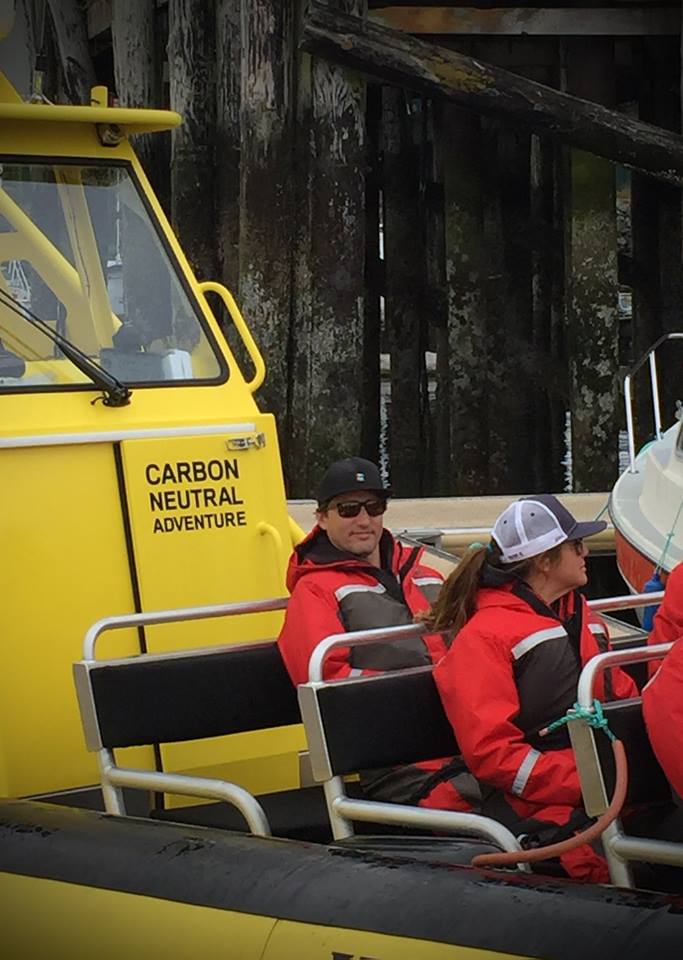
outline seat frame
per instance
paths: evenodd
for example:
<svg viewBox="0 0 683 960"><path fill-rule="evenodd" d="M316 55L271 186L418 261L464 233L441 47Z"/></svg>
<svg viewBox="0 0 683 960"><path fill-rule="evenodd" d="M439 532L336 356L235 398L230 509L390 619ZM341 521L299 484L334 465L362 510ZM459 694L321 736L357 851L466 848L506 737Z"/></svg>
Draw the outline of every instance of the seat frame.
<svg viewBox="0 0 683 960"><path fill-rule="evenodd" d="M618 817L602 834L602 842L612 881L616 886L635 887L630 863L634 861L683 867L683 843L629 836L625 833ZM584 719L569 722L569 731L576 758L585 809L590 816L599 817L608 807L610 800L606 785L606 772L596 740L596 732ZM604 653L592 658L583 669L579 680L577 702L584 709L593 711L596 679L607 669L628 664L643 663L663 658L673 645L669 643ZM658 763L651 750L648 762ZM638 698L629 703L640 706L642 701ZM608 721L610 711L608 706L605 711ZM599 730L597 736L605 736Z"/></svg>
<svg viewBox="0 0 683 960"><path fill-rule="evenodd" d="M309 683L299 688L299 701L309 746L314 778L324 786L334 836L339 839L353 836L353 820L418 826L485 837L505 849L520 849L518 841L506 827L496 821L478 815L435 810L352 799L346 795L343 777L336 774L329 755L323 717L318 700L318 692L331 683L323 681L324 664L331 652L337 648L416 637L427 633L424 625L417 623L388 629L378 628L329 636L316 647L309 663ZM626 836L618 820L608 828L603 837L612 883L623 886L634 886L628 860L638 859L655 863L680 864L683 860L683 845ZM592 729L584 722L575 721L570 727L586 808L592 816L598 816L609 805L603 773ZM671 645L634 647L603 654L592 659L581 675L577 699L590 709L593 703L592 685L595 674L608 666L636 663L663 657ZM664 595L661 591L655 594L626 595L590 600L587 604L598 614L642 607L662 600ZM330 682L338 684L377 684L390 675L358 678ZM623 639L620 648L634 642L637 635ZM380 688L368 687L369 694ZM431 671L431 666L417 671Z"/></svg>
<svg viewBox="0 0 683 960"><path fill-rule="evenodd" d="M343 762L337 756L328 736L327 726L333 719L331 714L348 716L339 706L351 696L355 712L361 703L379 724L390 725L399 705L395 693L400 685L403 691L401 695L410 697L411 687L423 689L433 684L432 667L427 666L382 674L331 681L316 680L298 687L299 704L306 733L314 780L323 785L334 838L338 841L354 838L354 821L441 832L486 840L504 851L517 852L522 849L518 840L504 825L490 818L477 814L426 808L403 804L350 798L347 794L343 776L364 767L363 750L354 751L353 736L345 745ZM400 728L396 727L387 756L377 756L377 766L412 763L434 758L434 753L411 744L399 761L403 745L400 738ZM431 698L430 713L420 713L425 728L437 722L443 731L448 722L437 698ZM458 752L454 737L449 745L442 739L438 746ZM378 630L358 642L376 642ZM327 692L332 692L335 701L333 707L326 706ZM348 634L346 640L353 645L358 639ZM519 864L520 869L528 871L527 864Z"/></svg>
<svg viewBox="0 0 683 960"><path fill-rule="evenodd" d="M105 670L121 675L138 668L142 664L162 669L171 664L177 666L202 659L254 653L275 646L274 642L227 645L157 654L141 653L130 657L111 659L96 659L96 643L106 631L133 627L137 628L164 623L190 622L202 619L267 612L286 608L288 598L276 598L267 600L160 611L101 619L90 628L84 640L84 657L72 667L87 750L96 752L105 812L118 816L126 816L123 788L128 788L224 801L238 809L252 833L262 836L271 836L270 824L261 804L248 790L233 782L220 779L122 767L116 763L115 748L103 738L96 686L98 674ZM222 731L213 729L207 737L236 732L233 728ZM292 724L292 717L288 714L280 724L271 722L270 726ZM174 740L197 739L195 729L192 736L174 736ZM229 698L230 689L222 689L221 694ZM126 702L120 702L120 709L126 711Z"/></svg>

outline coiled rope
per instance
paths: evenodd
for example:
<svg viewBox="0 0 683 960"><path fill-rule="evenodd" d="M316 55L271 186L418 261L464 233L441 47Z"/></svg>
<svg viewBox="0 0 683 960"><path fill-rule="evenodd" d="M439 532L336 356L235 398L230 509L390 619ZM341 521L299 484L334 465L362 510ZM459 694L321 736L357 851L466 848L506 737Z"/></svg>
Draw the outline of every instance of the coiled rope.
<svg viewBox="0 0 683 960"><path fill-rule="evenodd" d="M582 845L591 843L601 835L604 831L619 815L624 804L628 785L628 766L624 747L622 741L618 740L610 730L599 701L594 699L593 708L587 709L575 704L566 714L540 732L541 737L573 720L583 720L591 727L602 730L611 740L616 768L616 781L613 795L608 807L596 821L585 829L562 841L545 846L514 852L504 852L476 855L471 862L471 866L503 866L526 863L558 857Z"/></svg>

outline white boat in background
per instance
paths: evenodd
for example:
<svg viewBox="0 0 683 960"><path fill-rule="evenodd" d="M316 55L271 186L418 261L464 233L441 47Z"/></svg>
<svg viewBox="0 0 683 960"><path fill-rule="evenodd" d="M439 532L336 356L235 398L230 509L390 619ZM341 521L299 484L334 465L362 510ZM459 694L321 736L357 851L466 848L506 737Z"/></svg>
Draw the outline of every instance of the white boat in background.
<svg viewBox="0 0 683 960"><path fill-rule="evenodd" d="M629 452L629 467L619 478L611 493L609 511L615 530L616 557L619 570L632 592L641 593L656 568L660 568L664 582L669 571L683 560L683 419L666 429L662 431L656 361L656 350L667 341L683 338L683 333L671 333L660 338L629 372L624 382ZM632 393L632 378L647 362L649 367L654 419L655 438L635 454Z"/></svg>

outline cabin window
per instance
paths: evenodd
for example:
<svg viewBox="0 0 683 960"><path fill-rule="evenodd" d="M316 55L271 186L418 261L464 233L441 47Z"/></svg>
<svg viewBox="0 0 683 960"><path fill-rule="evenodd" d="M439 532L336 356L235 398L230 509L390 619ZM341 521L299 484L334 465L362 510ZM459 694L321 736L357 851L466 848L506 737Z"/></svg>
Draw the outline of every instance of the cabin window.
<svg viewBox="0 0 683 960"><path fill-rule="evenodd" d="M683 459L683 419L679 427L676 443L675 450L676 456L681 459Z"/></svg>
<svg viewBox="0 0 683 960"><path fill-rule="evenodd" d="M42 330L54 331L129 386L211 383L225 379L228 370L194 295L156 223L128 166L45 161L19 162L0 159L0 390L40 389L88 384L88 378Z"/></svg>

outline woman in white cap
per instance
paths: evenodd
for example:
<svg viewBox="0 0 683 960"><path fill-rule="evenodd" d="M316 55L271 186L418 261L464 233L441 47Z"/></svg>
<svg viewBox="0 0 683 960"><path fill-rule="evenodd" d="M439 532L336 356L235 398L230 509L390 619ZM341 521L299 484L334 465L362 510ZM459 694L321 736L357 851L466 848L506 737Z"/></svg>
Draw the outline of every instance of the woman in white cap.
<svg viewBox="0 0 683 960"><path fill-rule="evenodd" d="M588 551L582 539L605 529L604 522L579 523L553 495L541 495L513 502L495 521L490 544L469 552L447 580L426 621L434 631L453 630L456 636L447 654L435 668L435 680L467 766L480 783L483 800L482 812L508 825L515 833L536 836L543 845L569 836L586 825L577 770L565 726L542 738L540 732L574 705L579 674L586 661L608 646L604 624L593 616L578 589L587 583L586 558ZM605 860L586 844L561 857L561 866L569 876L587 881L609 882ZM634 684L624 672L614 669L595 693L600 699L618 699L638 695Z"/></svg>

